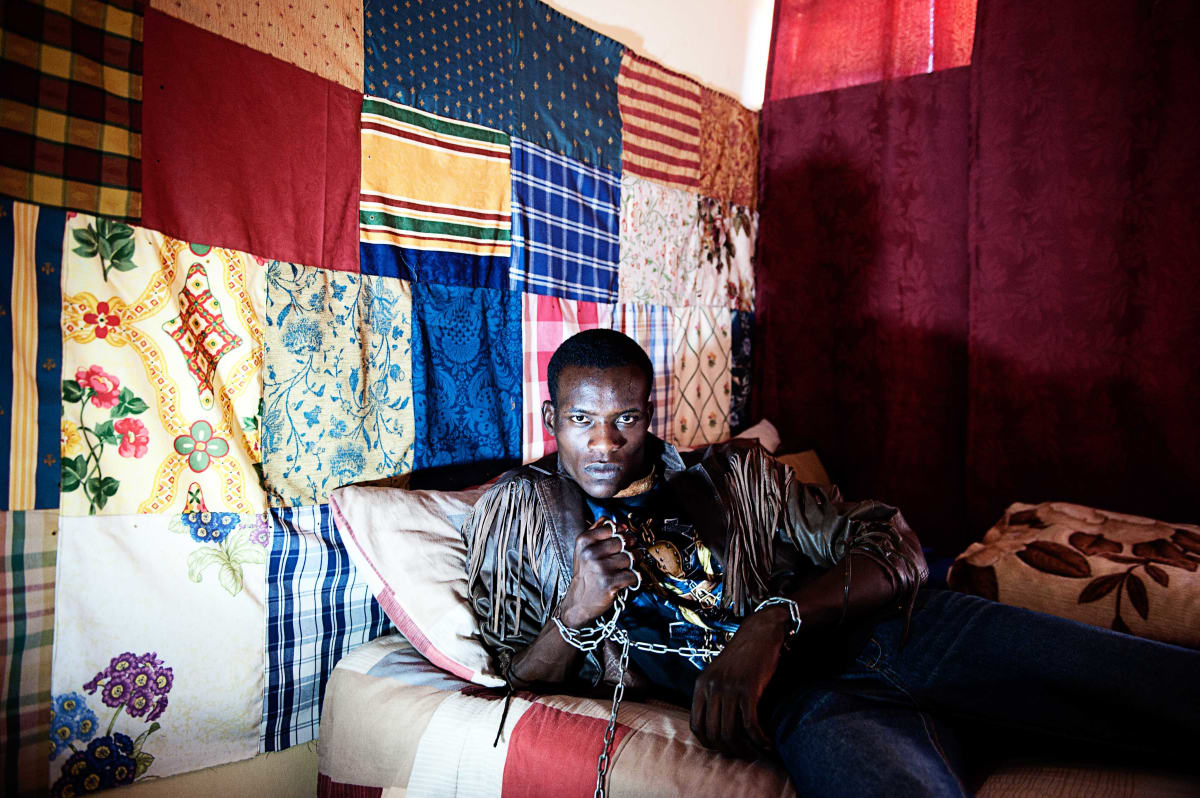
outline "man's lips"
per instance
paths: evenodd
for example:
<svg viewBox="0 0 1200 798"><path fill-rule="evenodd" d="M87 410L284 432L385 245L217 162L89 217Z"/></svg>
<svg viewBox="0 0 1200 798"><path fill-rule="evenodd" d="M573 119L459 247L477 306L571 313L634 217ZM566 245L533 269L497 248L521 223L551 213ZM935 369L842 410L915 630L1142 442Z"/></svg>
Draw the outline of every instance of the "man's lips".
<svg viewBox="0 0 1200 798"><path fill-rule="evenodd" d="M622 467L616 463L606 462L590 463L583 468L584 472L594 479L606 480L613 479L619 476L622 471Z"/></svg>

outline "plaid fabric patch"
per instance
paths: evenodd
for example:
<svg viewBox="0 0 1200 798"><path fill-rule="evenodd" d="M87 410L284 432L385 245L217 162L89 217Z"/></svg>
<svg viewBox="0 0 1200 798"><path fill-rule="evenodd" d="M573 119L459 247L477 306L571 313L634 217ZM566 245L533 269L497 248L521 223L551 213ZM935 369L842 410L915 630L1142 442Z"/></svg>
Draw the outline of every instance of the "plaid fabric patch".
<svg viewBox="0 0 1200 798"><path fill-rule="evenodd" d="M3 724L0 728L0 792L8 796L45 795L48 785L51 668L58 513L54 509L30 512L0 513L0 599L3 603L0 615L0 636L4 641L4 655L1 663L0 688L2 692Z"/></svg>
<svg viewBox="0 0 1200 798"><path fill-rule="evenodd" d="M695 190L699 184L700 170L701 94L699 85L694 81L627 50L624 54L617 83L622 129L622 172L654 180L675 188Z"/></svg>
<svg viewBox="0 0 1200 798"><path fill-rule="evenodd" d="M0 199L0 351L13 351L8 365L0 366L0 485L8 485L0 496L0 510L20 510L54 508L59 505L62 335L61 330L62 299L60 281L66 215L64 211Z"/></svg>
<svg viewBox="0 0 1200 798"><path fill-rule="evenodd" d="M281 750L316 738L326 682L336 662L353 647L381 635L391 626L363 580L359 580L326 505L271 510L272 540L268 571L268 616L266 646L267 681L260 738L262 752Z"/></svg>
<svg viewBox="0 0 1200 798"><path fill-rule="evenodd" d="M531 462L556 449L555 440L545 429L541 420L541 404L550 398L546 377L548 364L554 352L562 342L576 333L601 326L601 315L607 320L611 315L607 308L601 313L601 307L595 303L567 300L537 294L523 293L522 298L523 377L523 439L522 454L523 462Z"/></svg>
<svg viewBox="0 0 1200 798"><path fill-rule="evenodd" d="M570 299L608 303L616 301L618 285L620 177L612 172L584 164L525 141L512 138L512 256L509 281L512 288Z"/></svg>
<svg viewBox="0 0 1200 798"><path fill-rule="evenodd" d="M69 208L113 217L140 218L141 210L142 3L132 0L63 0L50 4L5 0L0 41L0 193L48 206Z"/></svg>
<svg viewBox="0 0 1200 798"><path fill-rule="evenodd" d="M607 316L605 326L623 333L636 340L649 355L655 376L651 397L654 409L651 427L652 433L666 441L670 430L673 357L672 341L673 317L670 308L655 305L636 303L622 303L614 306Z"/></svg>

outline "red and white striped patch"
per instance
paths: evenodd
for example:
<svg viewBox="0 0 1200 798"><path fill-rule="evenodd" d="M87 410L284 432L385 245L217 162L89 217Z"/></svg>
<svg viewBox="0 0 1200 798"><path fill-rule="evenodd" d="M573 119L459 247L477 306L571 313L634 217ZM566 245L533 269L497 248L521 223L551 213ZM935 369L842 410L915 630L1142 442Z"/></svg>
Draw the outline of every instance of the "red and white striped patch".
<svg viewBox="0 0 1200 798"><path fill-rule="evenodd" d="M700 122L702 106L701 87L694 81L626 50L623 56L618 78L618 100L622 122L623 171L677 188L696 190L699 186L700 166Z"/></svg>

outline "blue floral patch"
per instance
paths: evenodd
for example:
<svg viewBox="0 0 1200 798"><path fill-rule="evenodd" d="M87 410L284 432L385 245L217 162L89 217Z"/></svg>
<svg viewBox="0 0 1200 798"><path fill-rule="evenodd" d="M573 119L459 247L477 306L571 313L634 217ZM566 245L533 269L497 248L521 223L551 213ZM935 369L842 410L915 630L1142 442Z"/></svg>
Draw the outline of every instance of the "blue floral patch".
<svg viewBox="0 0 1200 798"><path fill-rule="evenodd" d="M265 481L272 506L312 505L325 502L331 489L352 482L411 471L414 434L411 367L411 294L408 284L394 279L332 271L272 261L268 266L264 369L264 412L262 438Z"/></svg>

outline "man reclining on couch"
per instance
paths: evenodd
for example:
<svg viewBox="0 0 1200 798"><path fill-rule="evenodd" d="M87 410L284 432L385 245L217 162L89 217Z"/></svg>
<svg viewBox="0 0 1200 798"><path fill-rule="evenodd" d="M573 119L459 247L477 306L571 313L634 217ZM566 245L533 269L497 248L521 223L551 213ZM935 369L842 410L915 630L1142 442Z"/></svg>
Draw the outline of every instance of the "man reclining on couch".
<svg viewBox="0 0 1200 798"><path fill-rule="evenodd" d="M777 751L801 795L960 795L966 793L954 727L995 727L1160 752L1196 738L1200 700L1200 653L946 591L921 590L927 571L918 539L896 509L878 502L844 502L836 488L795 482L790 471L754 443L736 440L685 455L650 434L652 365L637 343L616 331L592 330L571 337L556 351L548 367L549 399L542 407L543 422L557 442L558 453L508 473L479 500L462 531L468 547L469 597L509 688L569 692L571 685L625 682L691 707L691 728L703 744L749 758Z"/></svg>

